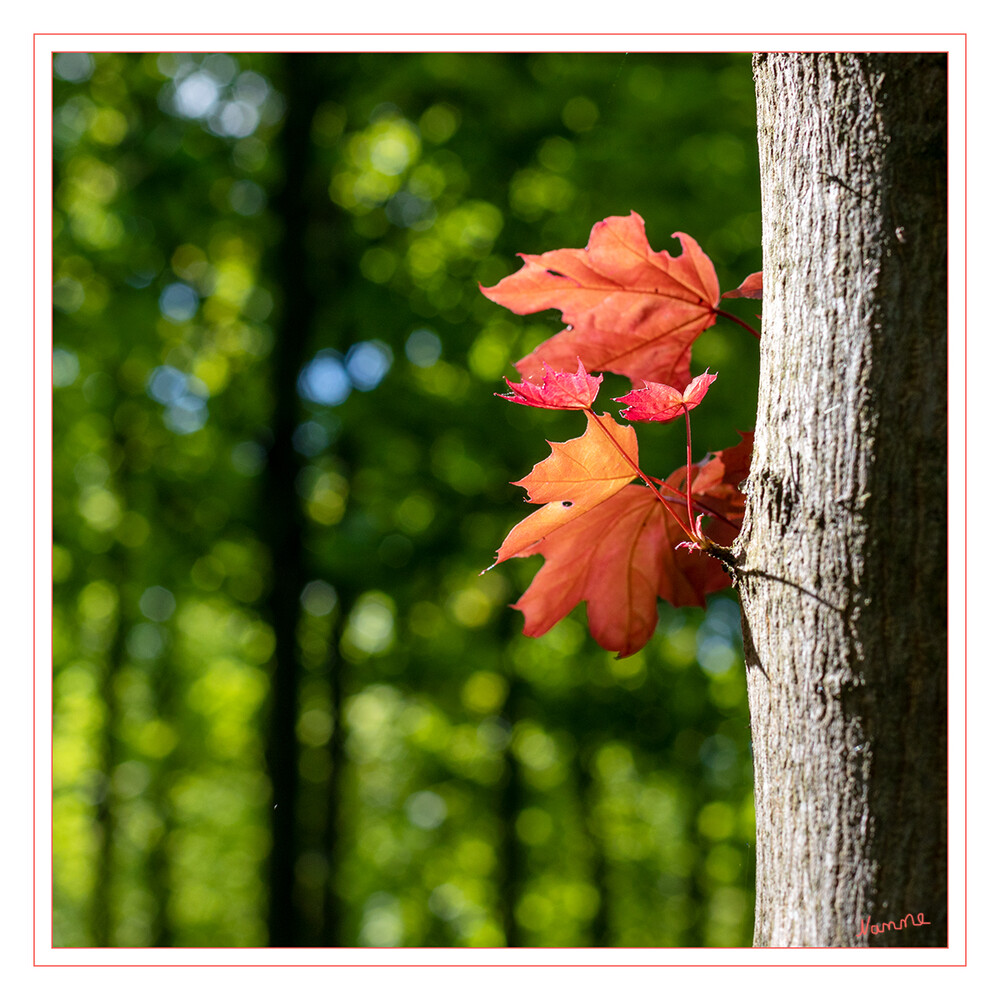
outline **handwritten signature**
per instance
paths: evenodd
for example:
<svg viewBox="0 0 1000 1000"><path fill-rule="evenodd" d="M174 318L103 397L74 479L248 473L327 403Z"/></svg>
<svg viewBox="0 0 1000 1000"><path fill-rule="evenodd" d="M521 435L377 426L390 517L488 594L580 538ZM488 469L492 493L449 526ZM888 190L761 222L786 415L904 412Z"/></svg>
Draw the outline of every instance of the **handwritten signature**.
<svg viewBox="0 0 1000 1000"><path fill-rule="evenodd" d="M899 921L888 921L872 925L870 916L861 920L861 929L855 937L862 937L869 933L874 934L880 934L892 930L901 930L909 926L919 926L930 925L931 922L925 919L924 914L920 912L915 915L908 913Z"/></svg>

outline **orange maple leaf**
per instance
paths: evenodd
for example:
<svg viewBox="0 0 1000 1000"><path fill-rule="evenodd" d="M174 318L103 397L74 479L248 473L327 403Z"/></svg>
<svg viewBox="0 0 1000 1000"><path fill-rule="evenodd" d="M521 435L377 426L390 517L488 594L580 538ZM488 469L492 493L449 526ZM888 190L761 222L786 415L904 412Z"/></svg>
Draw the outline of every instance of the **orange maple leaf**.
<svg viewBox="0 0 1000 1000"><path fill-rule="evenodd" d="M524 554L524 550L613 496L636 478L637 442L634 428L617 424L609 415L587 412L587 429L581 437L565 442L549 442L551 455L535 465L529 475L512 484L527 489L529 501L546 505L514 526L498 550L494 566L512 557Z"/></svg>
<svg viewBox="0 0 1000 1000"><path fill-rule="evenodd" d="M652 635L657 622L657 596L676 606L704 606L706 595L732 585L721 563L702 552L679 551L677 546L686 536L650 488L628 484L604 500L562 524L551 527L545 535L504 557L542 555L546 560L526 592L513 607L525 614L525 635L540 637L582 601L586 601L589 627L596 641L604 648L626 657L642 648ZM745 499L732 480L744 480L753 438L748 434L735 446L712 456L700 464L692 485L695 507L709 520L704 534L720 545L732 544L742 522ZM682 508L685 500L678 494L687 470L681 467L666 480L662 495ZM509 538L536 515L532 515L510 532Z"/></svg>
<svg viewBox="0 0 1000 1000"><path fill-rule="evenodd" d="M611 371L631 377L636 385L644 378L683 389L690 380L690 347L695 338L715 322L720 288L712 262L693 238L681 232L672 234L681 241L682 253L675 258L666 251L654 252L649 246L642 218L635 211L626 217L610 217L594 225L586 248L553 250L539 255L522 254L523 268L491 287L481 289L488 298L520 315L558 307L567 328L545 342L515 365L523 377L537 377L544 362L557 370L574 371L579 357L588 371Z"/></svg>

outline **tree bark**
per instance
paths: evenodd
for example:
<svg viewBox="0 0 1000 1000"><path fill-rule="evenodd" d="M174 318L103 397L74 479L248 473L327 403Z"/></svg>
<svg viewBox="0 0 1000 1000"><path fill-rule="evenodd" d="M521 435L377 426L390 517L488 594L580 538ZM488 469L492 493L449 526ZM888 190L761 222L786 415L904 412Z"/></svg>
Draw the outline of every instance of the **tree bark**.
<svg viewBox="0 0 1000 1000"><path fill-rule="evenodd" d="M757 865L755 946L943 946L947 944L946 767L947 594L946 56L937 54L784 54L754 57L763 196L764 288L760 391L755 446L744 529L734 547L744 623L755 774ZM876 932L880 924L920 913L925 924Z"/></svg>

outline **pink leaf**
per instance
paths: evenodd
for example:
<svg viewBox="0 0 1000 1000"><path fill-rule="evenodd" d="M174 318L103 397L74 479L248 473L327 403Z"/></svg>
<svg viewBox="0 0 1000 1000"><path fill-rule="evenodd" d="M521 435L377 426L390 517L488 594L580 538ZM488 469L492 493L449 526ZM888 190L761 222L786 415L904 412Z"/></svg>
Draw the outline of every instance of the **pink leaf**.
<svg viewBox="0 0 1000 1000"><path fill-rule="evenodd" d="M707 372L690 382L682 392L669 385L652 382L644 382L645 388L634 390L614 401L629 404L620 414L627 419L634 421L647 421L668 422L691 410L702 401L709 387L718 375L711 375Z"/></svg>
<svg viewBox="0 0 1000 1000"><path fill-rule="evenodd" d="M590 409L597 395L603 376L591 376L578 358L578 369L576 373L556 371L543 361L543 376L540 384L530 380L515 384L504 378L511 390L510 394L495 394L500 398L525 405L554 409Z"/></svg>

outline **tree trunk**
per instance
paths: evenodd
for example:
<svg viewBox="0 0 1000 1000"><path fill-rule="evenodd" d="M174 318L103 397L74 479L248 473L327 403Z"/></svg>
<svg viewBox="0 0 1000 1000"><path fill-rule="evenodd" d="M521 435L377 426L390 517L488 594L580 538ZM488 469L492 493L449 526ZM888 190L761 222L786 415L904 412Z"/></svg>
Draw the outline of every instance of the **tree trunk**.
<svg viewBox="0 0 1000 1000"><path fill-rule="evenodd" d="M309 217L307 186L312 101L316 99L303 79L309 57L291 55L284 58L287 117L279 140L285 175L274 206L283 223L283 235L276 258L282 296L281 325L272 358L273 413L271 422L273 435L265 477L260 532L270 551L272 583L266 610L274 630L275 648L272 672L267 755L274 802L271 816L272 838L269 866L268 944L275 948L301 945L302 913L296 886L296 866L301 850L298 809L300 796L298 721L301 668L297 639L301 592L306 582L302 550L303 516L295 481L302 465L293 445L294 432L301 415L296 379L307 358L307 342L314 311L314 300L306 280L307 266L304 235Z"/></svg>
<svg viewBox="0 0 1000 1000"><path fill-rule="evenodd" d="M763 54L754 58L763 195L764 322L756 440L744 530L734 546L744 625L754 754L757 827L756 946L943 946L947 944L946 506L946 56L934 54L845 54Z"/></svg>

